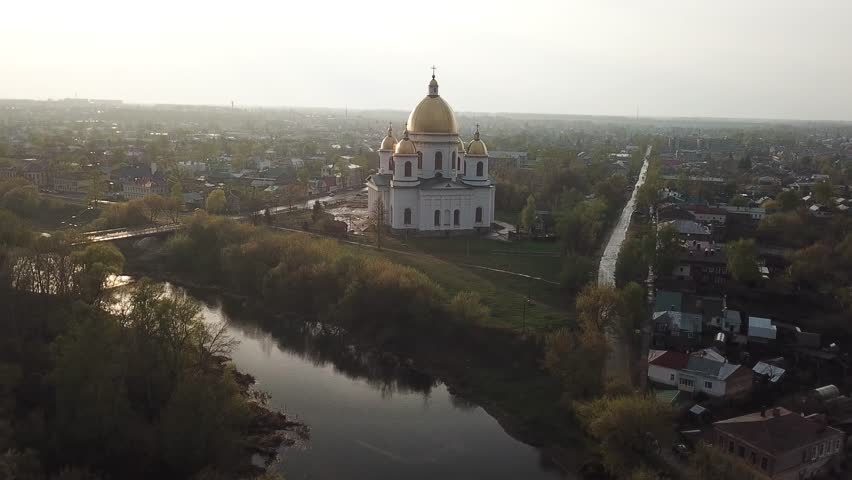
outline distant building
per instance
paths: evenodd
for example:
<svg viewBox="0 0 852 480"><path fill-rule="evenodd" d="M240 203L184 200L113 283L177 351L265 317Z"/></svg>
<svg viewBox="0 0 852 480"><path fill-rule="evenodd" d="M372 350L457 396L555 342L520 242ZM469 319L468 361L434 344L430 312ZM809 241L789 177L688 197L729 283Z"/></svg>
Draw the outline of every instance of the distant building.
<svg viewBox="0 0 852 480"><path fill-rule="evenodd" d="M720 452L739 458L756 471L774 480L797 480L814 478L826 472L833 461L839 459L844 448L845 436L843 432L827 425L825 417L821 415L802 416L780 407L732 418L714 423L711 441Z"/></svg>
<svg viewBox="0 0 852 480"><path fill-rule="evenodd" d="M529 160L528 152L512 151L489 151L489 162L492 167L502 163L507 164L515 168L526 169L533 167L534 161Z"/></svg>

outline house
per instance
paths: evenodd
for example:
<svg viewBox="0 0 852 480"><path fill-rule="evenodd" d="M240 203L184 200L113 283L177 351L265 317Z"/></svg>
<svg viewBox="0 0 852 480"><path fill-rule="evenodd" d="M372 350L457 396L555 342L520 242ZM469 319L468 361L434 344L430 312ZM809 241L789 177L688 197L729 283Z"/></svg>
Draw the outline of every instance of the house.
<svg viewBox="0 0 852 480"><path fill-rule="evenodd" d="M695 221L705 223L715 223L724 224L726 221L728 212L724 209L720 208L701 205L693 205L686 207L686 210L693 214Z"/></svg>
<svg viewBox="0 0 852 480"><path fill-rule="evenodd" d="M53 188L56 192L73 193L82 193L90 189L93 184L93 179L80 172L54 176L52 180Z"/></svg>
<svg viewBox="0 0 852 480"><path fill-rule="evenodd" d="M746 367L740 365L728 363L724 356L714 350L708 348L689 354L672 351L650 350L648 357L648 379L657 384L675 387L682 391L695 394L702 393L715 397L733 397L749 392L753 385L752 371Z"/></svg>
<svg viewBox="0 0 852 480"><path fill-rule="evenodd" d="M748 338L749 342L762 343L768 343L777 339L777 327L773 325L771 320L767 318L757 317L750 316L748 324Z"/></svg>
<svg viewBox="0 0 852 480"><path fill-rule="evenodd" d="M671 310L654 312L652 319L654 324L653 342L655 346L671 348L682 350L698 346L701 341L703 319L701 315L697 314Z"/></svg>
<svg viewBox="0 0 852 480"><path fill-rule="evenodd" d="M141 198L147 195L152 194L166 195L168 186L166 179L155 163L151 163L150 166L139 164L124 167L116 170L110 175L114 180L121 185L121 192L126 199Z"/></svg>
<svg viewBox="0 0 852 480"><path fill-rule="evenodd" d="M682 237L699 240L710 240L711 234L711 229L707 226L695 221L685 220L672 220L660 223L660 228L670 226Z"/></svg>
<svg viewBox="0 0 852 480"><path fill-rule="evenodd" d="M711 436L712 445L723 453L740 458L750 467L773 480L796 480L815 477L827 471L831 464L840 457L844 447L845 436L843 432L827 425L824 415L803 416L779 407L766 410L715 422Z"/></svg>
<svg viewBox="0 0 852 480"><path fill-rule="evenodd" d="M809 214L817 218L828 218L832 216L831 210L827 207L819 204L812 204L808 209Z"/></svg>
<svg viewBox="0 0 852 480"><path fill-rule="evenodd" d="M686 242L687 250L681 253L672 274L676 278L685 280L689 279L700 285L721 287L726 281L728 277L727 266L727 258L723 249L719 248L712 242L694 240Z"/></svg>

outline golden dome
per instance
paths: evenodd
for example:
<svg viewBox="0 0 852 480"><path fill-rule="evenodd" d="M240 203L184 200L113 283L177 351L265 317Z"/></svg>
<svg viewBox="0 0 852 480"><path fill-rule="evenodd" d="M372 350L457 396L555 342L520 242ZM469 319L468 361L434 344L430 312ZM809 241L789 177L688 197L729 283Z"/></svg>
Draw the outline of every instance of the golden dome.
<svg viewBox="0 0 852 480"><path fill-rule="evenodd" d="M465 145L462 139L459 136L458 141L458 148L460 153L465 153L466 150Z"/></svg>
<svg viewBox="0 0 852 480"><path fill-rule="evenodd" d="M415 144L409 139L408 134L408 130L407 127L405 131L404 129L403 139L399 141L396 145L395 150L395 154L400 155L412 155L417 153Z"/></svg>
<svg viewBox="0 0 852 480"><path fill-rule="evenodd" d="M410 115L408 121L408 127L410 131L417 133L425 133L458 134L458 128L455 116L451 107L438 95L438 84L433 75L428 88L429 94L417 105Z"/></svg>
<svg viewBox="0 0 852 480"><path fill-rule="evenodd" d="M380 149L383 150L394 150L397 140L393 135L392 128L389 124L387 132L387 136L382 141Z"/></svg>
<svg viewBox="0 0 852 480"><path fill-rule="evenodd" d="M480 138L479 125L477 124L476 130L474 134L474 138L469 144L467 148L467 155L478 156L488 156L487 148L484 142Z"/></svg>

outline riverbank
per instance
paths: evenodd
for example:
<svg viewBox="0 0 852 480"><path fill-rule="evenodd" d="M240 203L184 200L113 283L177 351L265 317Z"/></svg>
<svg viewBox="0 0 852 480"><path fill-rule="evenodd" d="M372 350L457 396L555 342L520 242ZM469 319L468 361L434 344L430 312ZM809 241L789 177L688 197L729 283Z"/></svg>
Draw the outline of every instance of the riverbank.
<svg viewBox="0 0 852 480"><path fill-rule="evenodd" d="M343 343L354 346L363 352L372 352L386 360L402 364L445 383L450 392L482 407L513 437L527 444L542 447L551 462L575 473L588 458L585 447L586 440L577 427L572 415L560 405L561 389L560 383L540 367L541 344L537 336L525 336L499 329L490 329L472 325L450 339L438 332L418 336L416 342L407 342L406 347L378 343L373 335L346 331ZM184 286L208 296L224 298L242 314L248 317L255 316L279 323L298 318L303 321L314 320L270 309L259 300L236 294L216 285L200 284L187 276L165 271L156 260L156 253L125 247L127 260L126 271L134 275L142 275Z"/></svg>

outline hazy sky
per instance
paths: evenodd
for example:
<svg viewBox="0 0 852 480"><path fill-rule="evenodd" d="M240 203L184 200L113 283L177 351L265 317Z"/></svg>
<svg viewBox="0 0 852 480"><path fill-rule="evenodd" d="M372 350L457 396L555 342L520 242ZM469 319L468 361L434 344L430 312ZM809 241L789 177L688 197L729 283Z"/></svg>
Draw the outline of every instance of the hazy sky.
<svg viewBox="0 0 852 480"><path fill-rule="evenodd" d="M0 98L49 98L74 97L118 98L131 102L228 104L232 99L239 105L306 106L411 109L425 93L432 63L437 64L441 93L457 111L635 115L638 106L640 115L788 118L852 120L852 0L651 0L519 1L355 0L334 2L319 0L165 1L11 0L0 9Z"/></svg>

